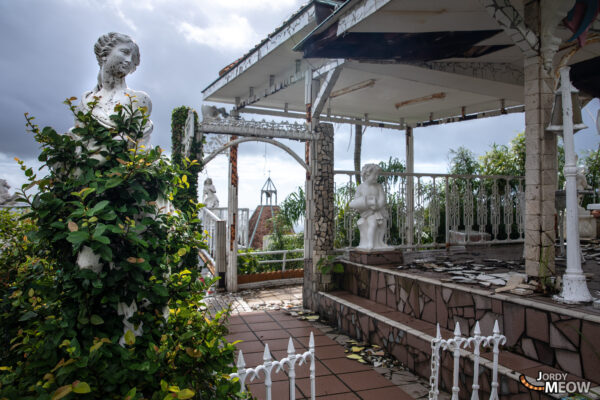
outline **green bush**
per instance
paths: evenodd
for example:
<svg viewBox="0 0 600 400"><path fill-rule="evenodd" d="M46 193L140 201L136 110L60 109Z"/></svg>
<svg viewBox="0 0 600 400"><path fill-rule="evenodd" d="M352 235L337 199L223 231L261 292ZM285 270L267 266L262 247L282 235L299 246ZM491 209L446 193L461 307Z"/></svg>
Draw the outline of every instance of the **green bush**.
<svg viewBox="0 0 600 400"><path fill-rule="evenodd" d="M170 163L159 148L143 150L137 143L149 118L131 104L116 108L112 120L117 128L109 129L97 123L90 112L84 114L72 105L73 98L66 101L78 121L71 134L60 135L50 128L39 129L28 116L27 123L42 149L39 159L51 172L41 179L21 162L30 183L24 186L24 199L32 210L21 221L35 221L38 230L28 236L33 256L18 259L19 266L0 302L0 399L138 399L239 398L239 383L227 379L233 370L234 346L224 340L223 312L211 319L201 311L203 292L213 282L203 282L197 269L183 263L183 257L193 249L205 246L201 234L194 230L195 212L169 211L168 200L187 187L187 172ZM124 316L117 313L120 307L134 303L138 310L127 320L134 328L124 330ZM82 251L92 255L91 268L82 268ZM25 190L35 186L39 191L34 195L27 195Z"/></svg>

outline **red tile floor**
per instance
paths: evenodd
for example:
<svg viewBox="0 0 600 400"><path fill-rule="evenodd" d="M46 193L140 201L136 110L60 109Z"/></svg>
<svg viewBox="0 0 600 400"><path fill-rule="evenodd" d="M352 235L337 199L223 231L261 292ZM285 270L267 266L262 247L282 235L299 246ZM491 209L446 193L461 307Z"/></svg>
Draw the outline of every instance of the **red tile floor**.
<svg viewBox="0 0 600 400"><path fill-rule="evenodd" d="M293 337L296 354L308 350L309 335L312 330L315 338L316 373L316 398L334 400L370 399L383 400L389 399L396 400L414 399L412 397L376 372L371 367L346 358L344 348L307 322L299 320L281 311L261 311L249 313L242 313L229 318L229 334L226 338L230 341L243 340L235 346L243 351L246 367L255 367L263 362L264 345L268 343L273 358L278 360L286 356L289 337ZM296 368L296 399L310 399L309 363ZM281 372L272 374L272 400L289 400L289 382L286 375ZM265 387L261 373L261 379L247 385L250 391L257 399L265 399Z"/></svg>

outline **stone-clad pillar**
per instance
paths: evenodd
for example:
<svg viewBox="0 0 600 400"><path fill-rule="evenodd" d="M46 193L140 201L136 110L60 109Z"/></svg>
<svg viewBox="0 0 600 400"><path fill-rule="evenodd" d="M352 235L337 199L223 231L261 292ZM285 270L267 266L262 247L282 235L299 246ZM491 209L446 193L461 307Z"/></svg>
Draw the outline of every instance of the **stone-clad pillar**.
<svg viewBox="0 0 600 400"><path fill-rule="evenodd" d="M524 66L525 80L525 106L526 128L525 134L526 148L526 199L525 222L525 262L527 275L531 277L545 276L555 271L555 254L554 250L555 234L555 192L557 188L557 138L555 133L546 131L554 98L554 83L552 72L545 69L540 56L526 57Z"/></svg>
<svg viewBox="0 0 600 400"><path fill-rule="evenodd" d="M306 231L307 239L310 243L311 253L311 259L305 259L304 280L304 294L303 299L304 307L309 308L313 305L313 295L329 282L323 282L321 274L316 270L319 260L333 250L334 236L334 136L333 124L318 124L315 134L317 139L311 141L310 150L310 185L306 185L312 192L306 195L311 204L306 206L311 214L306 216L312 220L312 224L305 224L305 228L312 225L312 232Z"/></svg>

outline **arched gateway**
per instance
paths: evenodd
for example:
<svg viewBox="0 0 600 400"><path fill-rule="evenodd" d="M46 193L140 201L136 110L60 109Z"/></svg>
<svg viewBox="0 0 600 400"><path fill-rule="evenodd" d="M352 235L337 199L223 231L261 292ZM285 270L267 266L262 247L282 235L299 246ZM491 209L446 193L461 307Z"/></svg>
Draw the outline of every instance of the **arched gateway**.
<svg viewBox="0 0 600 400"><path fill-rule="evenodd" d="M310 216L314 214L313 210L314 206L312 199L327 194L333 186L333 166L322 171L323 164L320 159L330 160L333 165L333 129L330 125L321 125L319 129L312 130L308 124L289 123L285 122L249 121L232 116L225 118L206 118L199 124L198 135L210 133L231 135L231 140L202 160L204 166L219 154L229 149L230 153L229 173L228 208L226 248L227 258L225 272L225 283L228 291L237 291L237 255L238 247L236 239L238 200L237 147L240 143L252 141L265 142L281 148L296 160L306 170L306 201L307 205L305 227L305 259L311 259L311 249L310 240L315 230ZM275 139L288 139L300 141L306 143L306 155L304 160L291 149ZM314 182L322 182L316 186L324 189L315 188ZM324 175L329 173L329 178ZM320 168L315 167L320 164Z"/></svg>

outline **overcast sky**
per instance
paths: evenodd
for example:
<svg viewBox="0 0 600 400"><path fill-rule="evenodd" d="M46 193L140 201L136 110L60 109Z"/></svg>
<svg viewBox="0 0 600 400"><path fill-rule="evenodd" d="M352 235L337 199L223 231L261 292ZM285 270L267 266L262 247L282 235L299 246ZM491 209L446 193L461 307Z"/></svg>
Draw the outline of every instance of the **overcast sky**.
<svg viewBox="0 0 600 400"><path fill-rule="evenodd" d="M51 126L61 133L67 131L74 121L70 112L62 103L65 98L79 95L95 86L98 68L92 47L99 36L110 31L125 33L133 37L140 47L141 63L136 72L127 78L128 87L149 93L153 103L152 119L155 126L151 141L171 153L170 116L174 108L185 104L199 110L202 102L201 90L217 78L219 70L244 54L300 7L303 0L236 0L216 1L194 0L155 0L133 1L109 0L0 0L0 47L2 54L0 61L0 178L7 179L13 190L26 181L13 158L18 156L30 165L37 165L38 146L25 130L23 113L30 112L40 126ZM448 150L463 145L479 155L483 154L492 143L505 144L519 132L524 131L524 117L521 113L494 118L425 128L415 129L415 163L417 172L446 172ZM239 149L240 206L254 209L260 200L260 190L269 174L277 187L280 201L304 181L304 172L291 157L278 148L260 143L243 143ZM405 160L404 132L368 128L364 136L362 157L364 163L386 160L391 156ZM336 125L335 142L335 169L352 169L353 139L347 126ZM213 177L222 206L226 203L227 158L219 156L208 165L200 178L202 182L207 175ZM579 151L598 148L598 136L592 128L576 134L576 147ZM592 127L596 124L589 113L584 113L585 122ZM292 147L302 155L304 146L292 142ZM592 114L598 108L598 100L593 100Z"/></svg>

